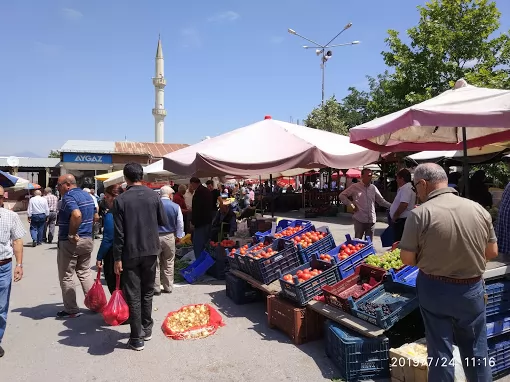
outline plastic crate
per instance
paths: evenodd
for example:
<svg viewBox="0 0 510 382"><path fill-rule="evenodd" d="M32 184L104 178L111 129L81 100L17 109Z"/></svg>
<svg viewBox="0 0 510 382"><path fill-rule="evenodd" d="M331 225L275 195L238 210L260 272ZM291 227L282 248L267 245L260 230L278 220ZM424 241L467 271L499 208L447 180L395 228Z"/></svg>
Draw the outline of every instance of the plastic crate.
<svg viewBox="0 0 510 382"><path fill-rule="evenodd" d="M346 236L346 241L328 252L326 253L333 257L336 265L338 269L340 279L343 279L353 274L358 266L363 263L363 260L370 255L376 254L370 237L367 237L366 241L356 239L352 239L348 233ZM355 245L360 243L365 245L365 247L350 256L344 260L339 261L337 257L338 253L341 252L341 246L351 244Z"/></svg>
<svg viewBox="0 0 510 382"><path fill-rule="evenodd" d="M341 378L347 382L371 379L377 380L378 379L388 378L390 374L389 367L389 341L387 337L367 338L359 335L328 320L325 326L326 348L326 354L340 371Z"/></svg>
<svg viewBox="0 0 510 382"><path fill-rule="evenodd" d="M246 281L239 278L229 272L225 273L226 291L226 295L237 305L241 305L251 303L262 300L262 292L254 288L248 283Z"/></svg>
<svg viewBox="0 0 510 382"><path fill-rule="evenodd" d="M487 338L491 338L505 333L510 332L510 317L507 317L506 314L497 314L499 315L494 315L487 318L487 324L486 322L487 332Z"/></svg>
<svg viewBox="0 0 510 382"><path fill-rule="evenodd" d="M306 308L295 306L290 302L270 294L267 298L267 304L268 324L270 328L277 328L284 332L291 339L296 346L322 338L324 326L324 317L316 312Z"/></svg>
<svg viewBox="0 0 510 382"><path fill-rule="evenodd" d="M387 281L356 301L349 297L349 304L351 308L351 314L354 316L364 320L384 329L388 329L401 319L406 316L418 307L418 300L416 292L416 288L406 285ZM381 308L375 309L375 314L371 314L361 310L360 306L367 303L380 304L385 304L390 307L391 313L385 315Z"/></svg>
<svg viewBox="0 0 510 382"><path fill-rule="evenodd" d="M400 283L406 285L414 287L416 286L416 280L419 270L416 266L404 266L401 270L397 271L393 269L389 269L389 275L392 281L396 283ZM378 268L381 269L383 268Z"/></svg>
<svg viewBox="0 0 510 382"><path fill-rule="evenodd" d="M240 249L237 249L235 253L233 254L235 259L237 263L237 269L240 271L249 275L252 275L248 259L249 259L249 257L245 255L241 255L240 253ZM267 246L271 244L273 240L274 239L269 237L264 239L264 243L267 243ZM258 243L248 247L247 251L249 252L254 246L258 244Z"/></svg>
<svg viewBox="0 0 510 382"><path fill-rule="evenodd" d="M255 259L247 257L247 260L250 268L250 272L253 277L264 284L269 284L279 278L280 274L288 272L300 265L297 249L292 242L284 239L275 239L271 246L272 249L278 253L268 258Z"/></svg>
<svg viewBox="0 0 510 382"><path fill-rule="evenodd" d="M356 269L354 274L346 278L331 286L323 286L322 288L326 303L332 306L340 309L346 312L350 313L351 309L347 298L350 297L355 301L365 295L371 290L381 284L386 273L367 264L362 264ZM375 280L375 284L371 285L373 287L369 290L361 293L355 298L352 294L359 288L358 283L363 280L370 281L371 277ZM343 293L344 297L341 296Z"/></svg>
<svg viewBox="0 0 510 382"><path fill-rule="evenodd" d="M206 273L207 270L214 264L215 260L210 256L208 252L204 250L196 260L192 264L185 268L180 271L181 274L187 282L191 284L195 282Z"/></svg>
<svg viewBox="0 0 510 382"><path fill-rule="evenodd" d="M292 235L283 237L281 238L289 239L308 231L313 227L311 222L307 220L298 220L300 219L295 220L281 219L277 224L276 229L274 233L278 233L289 227L303 226L303 229ZM264 232L256 232L255 236L258 242L265 238L264 237L274 234L269 230Z"/></svg>
<svg viewBox="0 0 510 382"><path fill-rule="evenodd" d="M491 338L487 341L488 345L488 350L489 362L493 362L496 363L492 367L492 374L495 375L501 374L501 373L510 369L510 334L503 334L503 335Z"/></svg>
<svg viewBox="0 0 510 382"><path fill-rule="evenodd" d="M305 248L298 244L298 250L302 265L303 264L309 262L311 259L312 254L317 254L319 255L328 252L336 246L334 239L328 227L320 227L314 230L318 232L326 233L326 236L322 239L316 242Z"/></svg>
<svg viewBox="0 0 510 382"><path fill-rule="evenodd" d="M282 295L296 302L302 306L305 305L315 297L322 294L322 286L328 285L332 285L339 281L338 270L333 264L318 261L317 256L313 254L311 262L310 262L298 267L287 273L292 275L294 283L290 283L284 280L280 273L280 282ZM298 280L296 273L300 270L308 269L309 268L317 269L322 271L322 273L304 282L298 284Z"/></svg>

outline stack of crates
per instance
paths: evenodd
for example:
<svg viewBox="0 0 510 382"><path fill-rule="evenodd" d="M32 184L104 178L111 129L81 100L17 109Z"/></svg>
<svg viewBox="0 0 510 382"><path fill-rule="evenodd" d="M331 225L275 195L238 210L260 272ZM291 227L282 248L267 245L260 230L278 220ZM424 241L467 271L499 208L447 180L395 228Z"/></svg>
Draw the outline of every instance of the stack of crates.
<svg viewBox="0 0 510 382"><path fill-rule="evenodd" d="M487 303L486 307L487 321L487 330L489 363L492 369L493 378L497 378L506 375L510 372L510 280L504 279L486 282Z"/></svg>

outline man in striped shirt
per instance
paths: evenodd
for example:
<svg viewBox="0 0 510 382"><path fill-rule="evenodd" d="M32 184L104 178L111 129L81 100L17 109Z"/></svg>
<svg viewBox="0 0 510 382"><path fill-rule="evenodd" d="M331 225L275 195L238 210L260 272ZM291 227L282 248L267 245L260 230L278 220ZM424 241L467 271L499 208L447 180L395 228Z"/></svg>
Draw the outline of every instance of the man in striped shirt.
<svg viewBox="0 0 510 382"><path fill-rule="evenodd" d="M81 315L76 300L76 292L73 279L75 272L80 282L85 296L93 284L93 277L90 270L91 253L93 249L92 230L94 220L95 208L93 200L88 193L78 188L73 175L68 174L60 176L57 186L60 194L63 195L58 218L59 223L58 246L57 258L59 278L62 291L64 310L57 313L57 318L74 318Z"/></svg>
<svg viewBox="0 0 510 382"><path fill-rule="evenodd" d="M46 221L44 229L44 241L50 244L52 243L54 236L55 227L57 215L57 210L58 198L52 193L52 189L48 186L44 191L44 198L47 200L49 208L49 214Z"/></svg>

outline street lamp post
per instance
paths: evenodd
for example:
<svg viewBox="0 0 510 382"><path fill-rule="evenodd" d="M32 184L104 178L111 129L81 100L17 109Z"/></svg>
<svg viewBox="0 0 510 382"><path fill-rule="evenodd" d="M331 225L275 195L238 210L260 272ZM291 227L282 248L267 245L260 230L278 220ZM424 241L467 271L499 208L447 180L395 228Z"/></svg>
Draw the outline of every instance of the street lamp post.
<svg viewBox="0 0 510 382"><path fill-rule="evenodd" d="M317 56L321 56L322 87L322 101L321 103L324 107L325 91L325 65L328 60L332 57L332 52L330 48L340 47L343 46L356 45L360 43L360 41L353 41L348 43L344 43L332 45L329 45L340 36L343 32L351 27L353 23L348 23L338 34L325 45L320 44L310 39L299 34L293 29L288 29L288 32L314 44L313 46L303 46L304 49L316 49Z"/></svg>

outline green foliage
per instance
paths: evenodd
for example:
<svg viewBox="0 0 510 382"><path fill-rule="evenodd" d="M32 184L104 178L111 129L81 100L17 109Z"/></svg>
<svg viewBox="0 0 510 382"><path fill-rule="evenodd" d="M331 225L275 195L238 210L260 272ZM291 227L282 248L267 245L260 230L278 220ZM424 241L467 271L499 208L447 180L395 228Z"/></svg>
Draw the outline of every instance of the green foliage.
<svg viewBox="0 0 510 382"><path fill-rule="evenodd" d="M510 180L510 171L507 164L499 162L499 163L486 164L480 165L472 166L471 171L472 173L478 170L484 170L488 179L489 178L494 182L494 186L501 188L503 188L507 185Z"/></svg>
<svg viewBox="0 0 510 382"><path fill-rule="evenodd" d="M312 111L304 121L305 125L311 128L323 130L338 134L347 135L348 133L348 129L339 117L340 105L334 96L325 102L323 106L321 105L313 109Z"/></svg>
<svg viewBox="0 0 510 382"><path fill-rule="evenodd" d="M49 154L48 153L48 158L60 158L60 152L57 150L51 150Z"/></svg>
<svg viewBox="0 0 510 382"><path fill-rule="evenodd" d="M375 77L368 77L369 91L361 91L353 87L349 88L349 94L341 101L339 117L348 128L361 124L431 98L451 88L459 78L465 78L470 84L495 88L510 88L510 38L508 32L492 37L498 31L500 14L494 2L487 0L432 0L425 5L418 7L420 18L417 25L406 32L410 44L403 43L397 31L389 29L386 41L389 50L382 53L385 63L391 70Z"/></svg>

